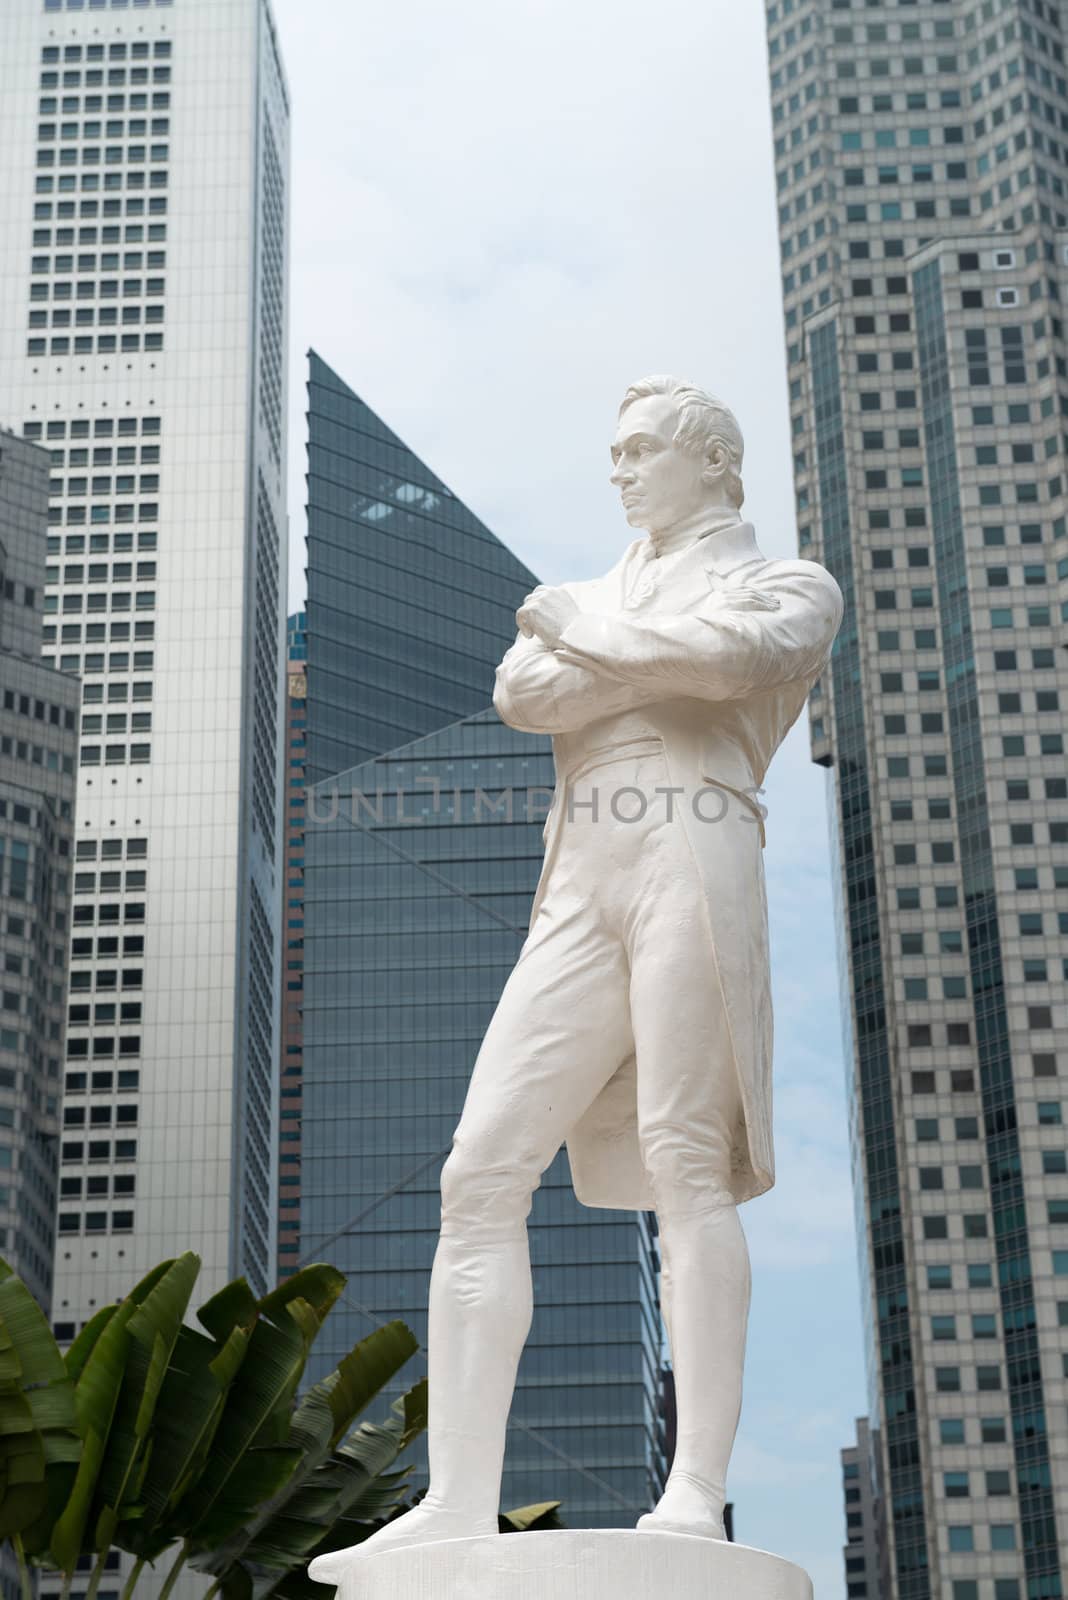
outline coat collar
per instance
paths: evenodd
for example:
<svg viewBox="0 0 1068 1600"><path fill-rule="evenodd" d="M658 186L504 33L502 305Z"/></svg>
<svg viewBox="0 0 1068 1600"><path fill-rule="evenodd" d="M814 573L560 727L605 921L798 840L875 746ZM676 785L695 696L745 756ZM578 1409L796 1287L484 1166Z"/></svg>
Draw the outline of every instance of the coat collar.
<svg viewBox="0 0 1068 1600"><path fill-rule="evenodd" d="M675 583L679 578L693 573L696 568L702 566L710 573L723 577L742 567L765 559L756 542L755 530L752 524L742 521L695 540L682 551L659 558L665 565L665 582ZM624 565L635 559L644 562L651 559L647 537L643 537L629 546Z"/></svg>
<svg viewBox="0 0 1068 1600"><path fill-rule="evenodd" d="M681 551L653 559L647 538L634 541L627 549L621 562L610 576L617 604L625 611L648 603L660 610L666 603L681 611L687 610L712 589L719 589L736 573L764 564L765 559L756 544L755 531L750 523L739 522L697 539Z"/></svg>
<svg viewBox="0 0 1068 1600"><path fill-rule="evenodd" d="M701 561L707 570L721 576L725 576L743 566L764 560L763 554L757 546L754 525L744 521L698 541L694 551L695 558Z"/></svg>
<svg viewBox="0 0 1068 1600"><path fill-rule="evenodd" d="M697 540L703 540L740 524L743 519L736 509L704 507L678 524L660 533L649 532L642 548L649 559L671 557L682 553Z"/></svg>

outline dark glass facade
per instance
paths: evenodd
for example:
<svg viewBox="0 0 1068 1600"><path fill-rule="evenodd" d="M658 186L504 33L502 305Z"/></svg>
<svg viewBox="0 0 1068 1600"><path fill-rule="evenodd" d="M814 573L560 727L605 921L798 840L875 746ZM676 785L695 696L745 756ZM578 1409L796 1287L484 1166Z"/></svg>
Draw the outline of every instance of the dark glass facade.
<svg viewBox="0 0 1068 1600"><path fill-rule="evenodd" d="M309 379L308 563L309 783L317 782L482 708L491 698L493 667L515 637L514 611L538 580L313 351Z"/></svg>
<svg viewBox="0 0 1068 1600"><path fill-rule="evenodd" d="M542 827L555 780L549 740L503 727L490 705L495 665L514 638L514 611L536 580L314 354L311 373L307 646L307 804L291 801L287 825L305 833L300 1254L333 1261L349 1275L349 1287L315 1348L318 1376L376 1324L400 1316L425 1340L428 1285L439 1220L439 1176L481 1040L525 937L543 856ZM564 1153L543 1179L530 1222L536 1314L513 1407L502 1500L506 1507L558 1498L569 1525L628 1526L653 1502L665 1476L655 1244L650 1221L639 1214L585 1209L574 1198ZM414 1360L395 1390L415 1381Z"/></svg>
<svg viewBox="0 0 1068 1600"><path fill-rule="evenodd" d="M284 859L285 871L284 960L279 1066L279 1172L277 1273L279 1281L294 1273L299 1256L303 969L304 861L304 767L307 726L307 690L305 613L296 613L287 619L287 657L285 819Z"/></svg>

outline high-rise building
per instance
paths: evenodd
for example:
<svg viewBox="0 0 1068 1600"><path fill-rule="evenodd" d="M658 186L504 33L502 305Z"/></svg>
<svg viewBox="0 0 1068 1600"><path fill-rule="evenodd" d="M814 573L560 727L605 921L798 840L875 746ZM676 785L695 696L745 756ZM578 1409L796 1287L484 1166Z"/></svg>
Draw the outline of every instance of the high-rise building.
<svg viewBox="0 0 1068 1600"><path fill-rule="evenodd" d="M400 1316L425 1340L429 1273L439 1225L439 1176L482 1037L525 936L542 859L542 830L554 779L549 740L503 727L490 705L495 667L515 636L515 610L537 580L318 358L313 357L310 402L307 809L293 802L288 825L305 831L303 1107L301 1137L301 1256L336 1260L350 1282L315 1350L324 1371L376 1323ZM531 1229L536 1311L520 1376L505 1466L504 1504L563 1499L566 1519L578 1525L630 1525L656 1494L664 1475L655 1243L646 1217L581 1208L561 1154L536 1197Z"/></svg>
<svg viewBox="0 0 1068 1600"><path fill-rule="evenodd" d="M864 1240L872 1429L878 1431L892 1600L1042 1600L1061 1595L1068 1550L1068 1187L1063 1120L1068 1070L1068 771L1064 742L1068 552L1066 529L1068 366L1063 308L1068 260L1068 111L1063 7L1036 0L927 0L895 7L836 0L772 0L767 15L797 510L802 552L825 561L846 593L846 621L811 712L812 756L832 771L841 927L853 1057L852 1129Z"/></svg>
<svg viewBox="0 0 1068 1600"><path fill-rule="evenodd" d="M309 786L484 707L492 692L494 666L515 635L514 611L538 580L313 351L309 376L308 554L307 558L309 705L307 775Z"/></svg>
<svg viewBox="0 0 1068 1600"><path fill-rule="evenodd" d="M78 780L71 978L54 1319L63 1338L162 1257L189 1246L202 1254L204 1292L238 1271L265 1289L275 1270L284 637L288 98L267 0L11 0L0 9L0 82L5 132L0 151L0 418L51 452L44 661L84 681Z"/></svg>
<svg viewBox="0 0 1068 1600"><path fill-rule="evenodd" d="M305 613L290 615L287 626L287 665L285 806L287 815L283 852L285 887L282 944L283 951L282 1002L279 1067L280 1083L279 1132L278 1279L292 1275L299 1257L303 1032L304 820L307 696ZM290 826L287 813L295 801L299 815Z"/></svg>
<svg viewBox="0 0 1068 1600"><path fill-rule="evenodd" d="M843 1553L847 1600L883 1600L884 1591L880 1539L882 1524L876 1492L877 1478L872 1452L873 1439L867 1418L856 1420L856 1443L841 1450L841 1464L846 1532L846 1541Z"/></svg>
<svg viewBox="0 0 1068 1600"><path fill-rule="evenodd" d="M47 1310L51 1300L59 1158L59 1138L71 907L73 815L80 684L41 660L48 501L49 463L45 452L13 435L0 432L0 923L3 972L0 994L0 1252Z"/></svg>

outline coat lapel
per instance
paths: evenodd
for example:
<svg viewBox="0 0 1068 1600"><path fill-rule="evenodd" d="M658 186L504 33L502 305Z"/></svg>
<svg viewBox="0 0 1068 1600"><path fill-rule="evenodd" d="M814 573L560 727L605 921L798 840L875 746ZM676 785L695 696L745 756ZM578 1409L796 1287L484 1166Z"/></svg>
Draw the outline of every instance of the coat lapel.
<svg viewBox="0 0 1068 1600"><path fill-rule="evenodd" d="M752 524L742 523L697 541L681 555L659 586L651 609L658 611L687 611L700 604L711 590L733 589L766 562L756 543Z"/></svg>
<svg viewBox="0 0 1068 1600"><path fill-rule="evenodd" d="M645 599L650 609L660 612L667 610L685 611L700 603L711 588L719 589L736 574L766 564L766 559L757 546L753 525L744 522L697 540L677 558L667 557L669 569ZM643 537L629 544L616 566L602 579L589 580L572 591L583 610L611 612L628 615L636 608L626 602L647 569L644 553L648 538Z"/></svg>

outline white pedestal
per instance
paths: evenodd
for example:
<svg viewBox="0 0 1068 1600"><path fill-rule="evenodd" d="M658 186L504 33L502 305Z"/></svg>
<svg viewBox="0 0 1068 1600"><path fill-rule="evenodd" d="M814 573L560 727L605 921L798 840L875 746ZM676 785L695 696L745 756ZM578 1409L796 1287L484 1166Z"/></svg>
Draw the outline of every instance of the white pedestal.
<svg viewBox="0 0 1068 1600"><path fill-rule="evenodd" d="M433 1543L356 1558L337 1590L338 1600L661 1600L813 1600L812 1582L802 1570L780 1558L746 1547L692 1536L619 1530L571 1530L512 1534Z"/></svg>

